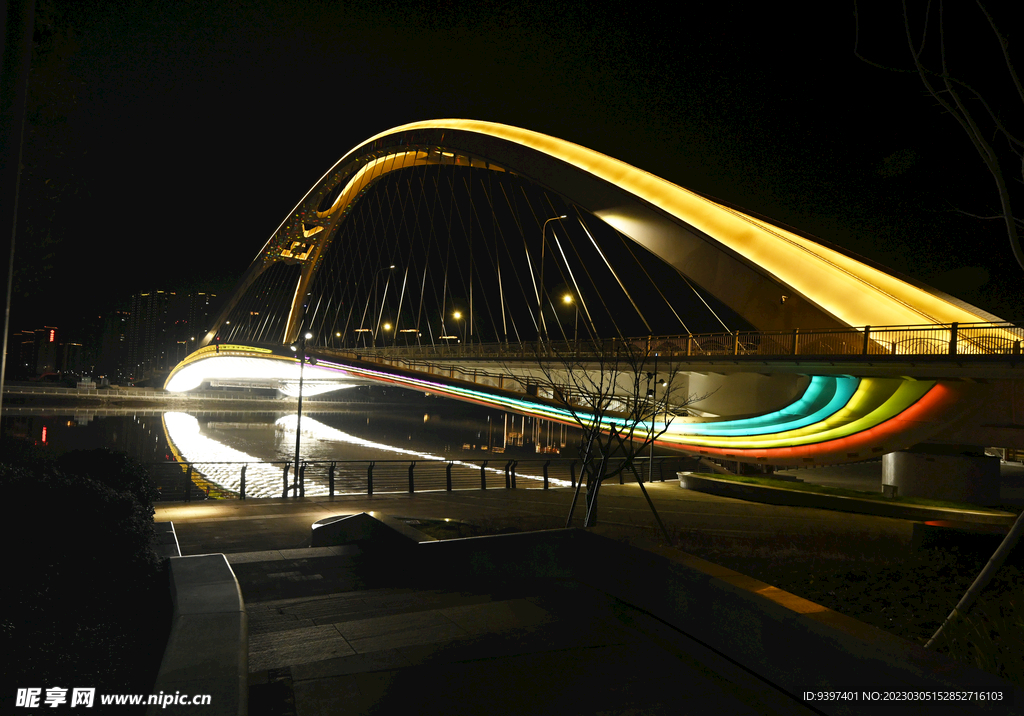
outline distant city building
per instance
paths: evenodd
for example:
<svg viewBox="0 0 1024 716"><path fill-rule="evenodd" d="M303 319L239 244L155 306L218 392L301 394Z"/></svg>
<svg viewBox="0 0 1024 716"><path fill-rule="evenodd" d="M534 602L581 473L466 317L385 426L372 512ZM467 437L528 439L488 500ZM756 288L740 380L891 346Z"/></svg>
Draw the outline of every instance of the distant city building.
<svg viewBox="0 0 1024 716"><path fill-rule="evenodd" d="M178 293L157 290L139 293L132 297L125 326L126 364L123 371L133 380L143 380L168 371L190 353L208 329L211 319L212 305L216 295L206 292Z"/></svg>
<svg viewBox="0 0 1024 716"><path fill-rule="evenodd" d="M115 382L119 382L126 375L127 359L127 332L130 313L126 310L117 310L107 313L103 318L102 333L100 353L100 373L113 378Z"/></svg>
<svg viewBox="0 0 1024 716"><path fill-rule="evenodd" d="M25 378L55 373L62 368L62 360L64 356L60 342L58 327L45 326L39 329L15 331L10 338L7 359L7 371L11 378Z"/></svg>
<svg viewBox="0 0 1024 716"><path fill-rule="evenodd" d="M59 367L59 343L58 328L49 326L34 331L35 375L41 375L58 372Z"/></svg>
<svg viewBox="0 0 1024 716"><path fill-rule="evenodd" d="M34 331L22 330L13 333L10 337L6 368L8 376L14 378L23 378L35 374L35 336Z"/></svg>
<svg viewBox="0 0 1024 716"><path fill-rule="evenodd" d="M80 374L84 372L86 368L84 361L83 344L75 342L66 342L61 347L62 356L59 368L62 373L69 373Z"/></svg>

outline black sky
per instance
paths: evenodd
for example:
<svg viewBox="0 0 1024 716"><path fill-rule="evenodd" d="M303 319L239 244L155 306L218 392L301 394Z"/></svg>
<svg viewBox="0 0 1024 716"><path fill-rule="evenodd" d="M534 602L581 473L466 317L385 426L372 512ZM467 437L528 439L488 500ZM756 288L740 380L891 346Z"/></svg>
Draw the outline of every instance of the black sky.
<svg viewBox="0 0 1024 716"><path fill-rule="evenodd" d="M513 124L577 142L694 189L800 228L955 294L1005 318L1024 318L1021 279L999 224L964 217L954 209L993 214L995 199L991 181L953 121L940 113L914 77L873 68L854 57L854 6L836 2L808 12L774 4L737 2L680 3L668 11L646 4L478 2L382 3L167 1L102 2L39 0L18 248L13 328L77 324L82 316L103 314L140 289L230 288L290 209L329 166L363 138L419 118L465 117ZM862 17L866 51L886 62L902 62L899 17L868 9ZM974 53L990 38L968 32L962 46Z"/></svg>

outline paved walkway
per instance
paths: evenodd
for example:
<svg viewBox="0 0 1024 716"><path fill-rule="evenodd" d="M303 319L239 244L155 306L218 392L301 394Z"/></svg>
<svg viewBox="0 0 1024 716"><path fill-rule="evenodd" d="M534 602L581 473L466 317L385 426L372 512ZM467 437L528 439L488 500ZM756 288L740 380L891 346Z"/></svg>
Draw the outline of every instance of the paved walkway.
<svg viewBox="0 0 1024 716"><path fill-rule="evenodd" d="M563 527L573 491L521 489L318 498L178 503L158 506L156 520L174 522L182 554L226 553L238 579L249 614L250 715L289 715L388 713L503 714L673 714L694 712L750 714L808 714L798 695L786 693L670 626L597 590L572 581L424 584L391 558L364 553L359 546L308 548L312 523L328 516L373 511L408 519L452 519L498 529L534 530ZM884 544L910 549L913 522L815 509L758 504L683 490L674 482L646 486L675 542L708 533L725 540L803 540L813 534L837 555L859 556ZM655 522L637 484L602 486L597 532L632 543L648 542L657 535ZM582 522L582 505L577 505L576 527Z"/></svg>
<svg viewBox="0 0 1024 716"><path fill-rule="evenodd" d="M576 582L527 584L495 590L488 584L426 585L409 582L400 566L364 555L358 547L308 548L312 523L329 515L377 511L396 517L460 520L491 528L546 529L564 527L573 491L521 489L327 498L227 501L159 506L156 520L174 522L182 554L226 553L239 581L249 616L250 714L270 716L383 713L504 714L674 714L694 712L749 714L811 714L799 701L680 632L626 604ZM691 531L754 539L768 535L834 534L836 545L883 540L909 546L911 522L751 503L683 490L674 482L646 486L674 539ZM598 531L629 542L654 538L656 524L637 484L602 487ZM582 505L578 505L576 524L582 523Z"/></svg>
<svg viewBox="0 0 1024 716"><path fill-rule="evenodd" d="M801 703L653 617L598 591L572 581L504 586L463 584L451 589L428 589L407 582L402 573L350 546L336 549L340 554L323 556L330 548L232 555L230 562L240 582L249 617L250 715L255 716L386 713L501 714L675 714L697 712L741 714L811 714Z"/></svg>
<svg viewBox="0 0 1024 716"><path fill-rule="evenodd" d="M226 553L305 547L309 545L311 524L324 517L375 510L397 517L461 520L493 528L548 529L564 527L572 497L572 489L541 490L537 489L405 493L319 498L210 501L189 504L177 503L157 507L156 521L174 521L182 554ZM774 506L703 494L682 489L674 482L647 484L650 495L672 537L685 543L690 536L756 540L775 539L804 541L811 536L825 539L835 550L856 552L868 543L874 550L881 544L910 548L913 528L909 521L807 508ZM628 541L657 538L658 531L650 510L637 484L605 484L599 495L599 532ZM582 526L583 498L581 493L572 526Z"/></svg>

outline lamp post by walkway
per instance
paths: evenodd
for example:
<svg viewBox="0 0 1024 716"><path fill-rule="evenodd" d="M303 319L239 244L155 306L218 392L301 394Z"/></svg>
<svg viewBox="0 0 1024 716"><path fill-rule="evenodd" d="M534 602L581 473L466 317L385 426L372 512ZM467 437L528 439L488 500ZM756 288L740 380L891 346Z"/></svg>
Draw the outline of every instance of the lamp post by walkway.
<svg viewBox="0 0 1024 716"><path fill-rule="evenodd" d="M565 219L567 215L560 215L546 220L542 227L542 238L540 270L540 278L538 290L538 324L539 337L546 341L547 337L546 323L543 316L544 276L545 251L546 243L546 227L551 221Z"/></svg>
<svg viewBox="0 0 1024 716"><path fill-rule="evenodd" d="M657 418L658 410L658 405L656 393L658 387L664 388L668 386L666 379L658 379L657 374L653 372L647 372L647 398L649 403L653 403L653 409L650 416L650 426L649 430L650 446L650 454L648 470L648 482L653 482L655 443L655 422ZM667 414L667 395L664 410ZM652 381L655 382L652 388Z"/></svg>
<svg viewBox="0 0 1024 716"><path fill-rule="evenodd" d="M291 350L297 353L300 363L300 375L297 410L296 439L294 462L294 472L296 483L298 484L301 478L303 484L300 485L300 489L304 494L304 480L300 477L299 462L300 451L301 429L302 398L304 366L306 361L306 342L313 337L312 333L306 332L294 343L290 345ZM311 364L315 364L312 358L310 360Z"/></svg>

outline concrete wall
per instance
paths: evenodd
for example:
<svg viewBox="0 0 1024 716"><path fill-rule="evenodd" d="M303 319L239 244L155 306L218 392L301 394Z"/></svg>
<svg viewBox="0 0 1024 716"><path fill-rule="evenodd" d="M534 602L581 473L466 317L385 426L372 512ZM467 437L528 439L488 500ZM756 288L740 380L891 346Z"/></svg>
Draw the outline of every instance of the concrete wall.
<svg viewBox="0 0 1024 716"><path fill-rule="evenodd" d="M171 632L154 688L153 694L210 694L211 705L195 707L195 712L217 716L242 716L248 712L248 619L237 580L223 553L169 558L169 570L173 610ZM146 712L151 716L171 712L175 707L180 711L182 707L153 705Z"/></svg>
<svg viewBox="0 0 1024 716"><path fill-rule="evenodd" d="M913 451L901 451L883 455L883 485L897 486L899 496L918 497L965 502L982 505L998 504L1000 500L1000 462L997 457L960 454L943 454L937 450L933 452Z"/></svg>
<svg viewBox="0 0 1024 716"><path fill-rule="evenodd" d="M767 375L756 373L710 374L689 373L689 392L699 395L710 394L708 398L694 404L694 408L717 415L730 417L769 412L783 408L798 399L805 391L810 381L809 376L790 374Z"/></svg>

